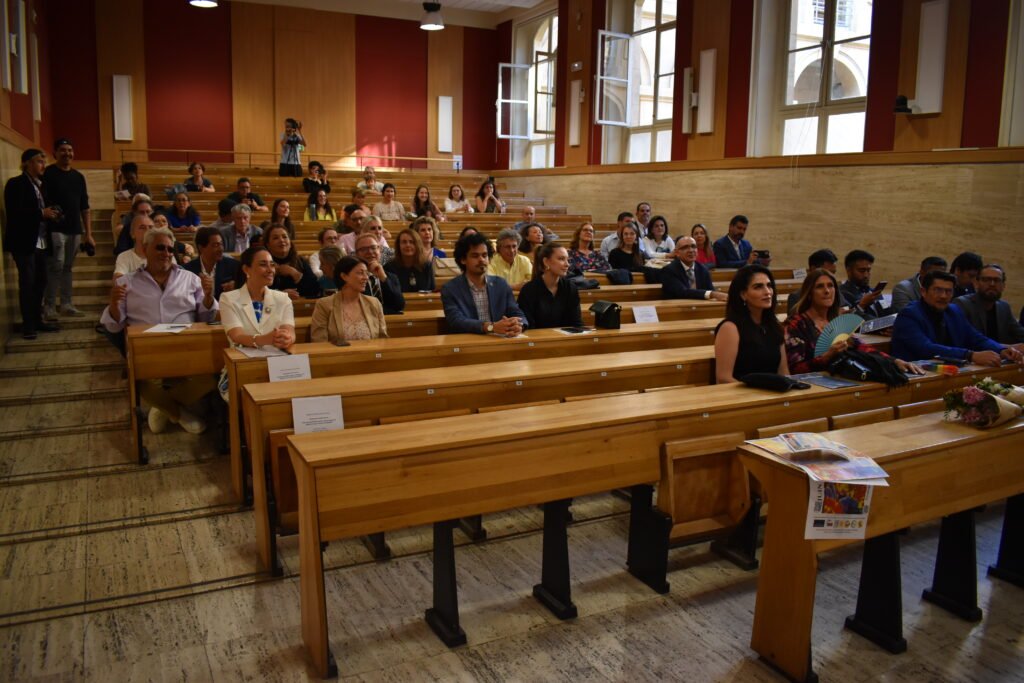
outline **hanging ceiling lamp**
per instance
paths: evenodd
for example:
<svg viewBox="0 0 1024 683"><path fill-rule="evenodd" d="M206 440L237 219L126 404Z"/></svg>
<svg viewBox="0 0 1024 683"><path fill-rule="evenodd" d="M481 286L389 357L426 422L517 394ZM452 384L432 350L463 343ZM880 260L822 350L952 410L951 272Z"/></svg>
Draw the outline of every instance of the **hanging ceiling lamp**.
<svg viewBox="0 0 1024 683"><path fill-rule="evenodd" d="M218 5L218 0L189 0L189 4L196 7L203 8L216 8Z"/></svg>
<svg viewBox="0 0 1024 683"><path fill-rule="evenodd" d="M421 21L420 29L431 31L444 30L444 22L440 12L441 7L440 3L434 2L424 2L423 7L426 13Z"/></svg>

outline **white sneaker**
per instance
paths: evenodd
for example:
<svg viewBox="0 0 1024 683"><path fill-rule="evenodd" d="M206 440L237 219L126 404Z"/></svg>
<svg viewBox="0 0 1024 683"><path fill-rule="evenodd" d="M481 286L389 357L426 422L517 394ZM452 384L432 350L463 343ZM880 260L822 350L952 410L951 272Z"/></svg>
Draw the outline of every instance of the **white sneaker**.
<svg viewBox="0 0 1024 683"><path fill-rule="evenodd" d="M187 432L193 434L200 434L204 432L207 426L204 420L184 409L180 409L178 424Z"/></svg>
<svg viewBox="0 0 1024 683"><path fill-rule="evenodd" d="M54 321L58 320L58 316L56 311L53 306L46 305L43 309L42 317L44 321Z"/></svg>
<svg viewBox="0 0 1024 683"><path fill-rule="evenodd" d="M150 431L155 434L162 433L167 428L170 418L167 414L155 407L150 408L147 421Z"/></svg>
<svg viewBox="0 0 1024 683"><path fill-rule="evenodd" d="M71 305L65 305L61 307L60 311L62 315L72 317L85 317L86 314L78 309Z"/></svg>

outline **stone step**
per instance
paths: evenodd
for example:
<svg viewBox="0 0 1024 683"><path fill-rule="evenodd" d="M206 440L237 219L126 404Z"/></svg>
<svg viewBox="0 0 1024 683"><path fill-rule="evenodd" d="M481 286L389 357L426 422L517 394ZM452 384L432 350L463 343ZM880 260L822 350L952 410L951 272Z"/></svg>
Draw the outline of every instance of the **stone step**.
<svg viewBox="0 0 1024 683"><path fill-rule="evenodd" d="M53 403L77 401L101 401L112 400L116 402L123 401L127 406L128 396L128 386L121 370L107 369L108 370L82 371L53 376L44 374L11 378L0 384L0 406L17 406L31 404Z"/></svg>
<svg viewBox="0 0 1024 683"><path fill-rule="evenodd" d="M124 365L124 360L116 349L109 345L105 348L89 348L53 351L30 351L5 355L0 361L0 377L25 377L37 375L62 374L99 370L120 370Z"/></svg>
<svg viewBox="0 0 1024 683"><path fill-rule="evenodd" d="M62 327L61 331L54 333L40 333L37 339L32 341L23 340L20 336L15 336L8 340L5 348L7 353L19 353L68 350L72 349L101 348L109 346L109 342L106 338L95 331L95 321L91 320L67 318L60 323Z"/></svg>

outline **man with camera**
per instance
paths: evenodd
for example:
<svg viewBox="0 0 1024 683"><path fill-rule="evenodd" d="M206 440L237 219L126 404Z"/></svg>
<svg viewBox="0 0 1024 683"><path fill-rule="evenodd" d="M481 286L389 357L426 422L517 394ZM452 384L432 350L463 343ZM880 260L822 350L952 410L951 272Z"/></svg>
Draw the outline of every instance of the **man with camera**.
<svg viewBox="0 0 1024 683"><path fill-rule="evenodd" d="M49 221L50 237L50 249L47 264L48 278L44 302L43 319L48 320L57 320L56 300L59 289L61 302L60 314L79 318L86 315L74 307L72 299L72 269L76 254L80 249L90 256L95 254L95 240L92 235L91 215L85 178L81 173L71 167L74 156L73 144L68 138L58 138L53 145L57 161L45 169L42 178L43 191L46 204L56 215Z"/></svg>

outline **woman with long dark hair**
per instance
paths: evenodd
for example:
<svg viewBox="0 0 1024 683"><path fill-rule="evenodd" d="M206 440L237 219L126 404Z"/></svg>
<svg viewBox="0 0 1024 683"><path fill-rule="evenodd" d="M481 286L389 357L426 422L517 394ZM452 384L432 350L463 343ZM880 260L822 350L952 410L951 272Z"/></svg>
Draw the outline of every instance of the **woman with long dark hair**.
<svg viewBox="0 0 1024 683"><path fill-rule="evenodd" d="M777 298L775 292L775 282L769 269L756 263L739 269L733 278L728 293L725 318L716 328L715 336L716 383L730 383L740 381L749 373L767 373L790 374L784 347L784 331L776 316Z"/></svg>

